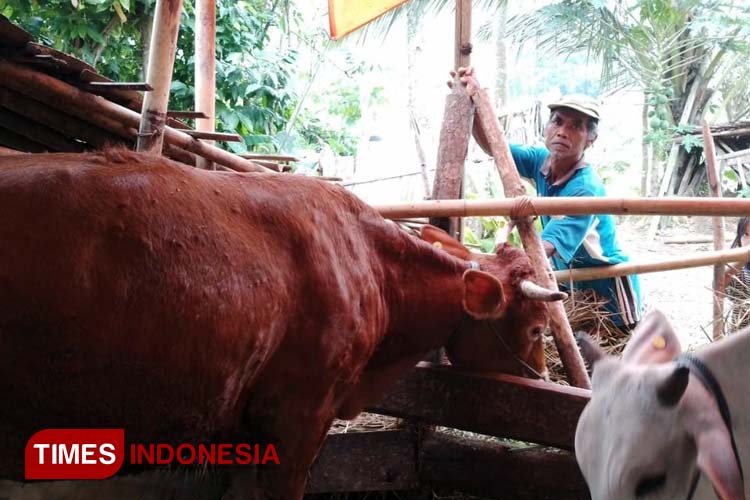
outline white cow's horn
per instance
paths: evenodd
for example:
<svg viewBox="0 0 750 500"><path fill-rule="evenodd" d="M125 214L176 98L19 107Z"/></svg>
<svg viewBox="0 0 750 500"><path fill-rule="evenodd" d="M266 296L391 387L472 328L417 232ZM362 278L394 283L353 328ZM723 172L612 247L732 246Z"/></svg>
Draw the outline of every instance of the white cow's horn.
<svg viewBox="0 0 750 500"><path fill-rule="evenodd" d="M543 301L554 301L563 300L568 297L565 292L549 290L529 280L523 280L520 284L520 289L523 295L528 298L531 299Z"/></svg>

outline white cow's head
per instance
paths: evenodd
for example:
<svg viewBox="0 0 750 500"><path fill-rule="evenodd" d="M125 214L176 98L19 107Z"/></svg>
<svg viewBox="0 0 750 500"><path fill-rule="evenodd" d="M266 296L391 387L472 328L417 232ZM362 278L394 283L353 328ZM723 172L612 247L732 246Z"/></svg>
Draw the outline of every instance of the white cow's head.
<svg viewBox="0 0 750 500"><path fill-rule="evenodd" d="M580 339L583 354L593 366L592 398L579 419L575 440L575 453L594 500L657 499L686 499L697 467L708 476L721 499L744 499L739 469L734 458L729 434L713 397L696 377L690 375L688 369L670 361L682 351L679 342L669 322L661 312L655 311L646 316L634 333L620 360L606 355L587 338Z"/></svg>

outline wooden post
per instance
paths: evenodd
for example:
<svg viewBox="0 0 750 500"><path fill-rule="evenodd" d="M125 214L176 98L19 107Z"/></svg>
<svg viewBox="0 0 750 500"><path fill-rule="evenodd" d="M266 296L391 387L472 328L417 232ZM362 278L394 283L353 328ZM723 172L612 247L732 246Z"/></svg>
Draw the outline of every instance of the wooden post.
<svg viewBox="0 0 750 500"><path fill-rule="evenodd" d="M714 300L713 305L713 337L715 341L724 335L724 309L723 305L725 293L724 284L724 264L714 264L713 281ZM713 197L722 198L721 180L717 170L715 148L713 139L708 123L704 119L702 130L704 145L704 151L710 190ZM724 225L723 216L713 216L713 226L714 250L722 250L724 246Z"/></svg>
<svg viewBox="0 0 750 500"><path fill-rule="evenodd" d="M472 103L465 89L456 78L451 92L446 98L432 195L432 199L463 199L464 183L464 170L474 113ZM471 30L471 0L456 0L455 22L454 59L455 68L469 65L471 48L470 40ZM430 223L445 230L454 238L461 241L462 237L462 227L461 218L432 218Z"/></svg>
<svg viewBox="0 0 750 500"><path fill-rule="evenodd" d="M472 125L474 111L473 106L464 86L456 79L450 93L446 97L443 119L442 123L432 197L437 200L450 200L462 198L462 189L464 174L464 166L467 154ZM430 223L447 231L451 237L461 241L460 218L432 218Z"/></svg>
<svg viewBox="0 0 750 500"><path fill-rule="evenodd" d="M456 0L455 35L455 69L462 67L468 67L470 64L470 57L472 46L470 41L471 37L471 0Z"/></svg>
<svg viewBox="0 0 750 500"><path fill-rule="evenodd" d="M145 94L143 104L137 144L137 151L161 154L163 142L171 83L182 5L182 0L157 0L154 18L147 75L147 81L154 90Z"/></svg>
<svg viewBox="0 0 750 500"><path fill-rule="evenodd" d="M500 129L499 123L486 92L482 89L477 89L472 97L475 104L477 124L487 141L503 184L505 196L509 198L525 196L526 192L512 158L503 133ZM550 323L554 340L569 381L573 386L590 389L590 382L583 359L576 344L562 301L547 302L550 315ZM534 228L532 216L516 216L515 219L523 245L535 269L537 283L543 287L552 290L557 290L558 287L539 235Z"/></svg>
<svg viewBox="0 0 750 500"><path fill-rule="evenodd" d="M215 59L216 7L216 0L196 0L195 54L195 110L204 113L209 119L196 119L195 127L197 131L214 133L215 129L215 81L216 63ZM204 158L197 158L197 167L209 170L213 169L213 162ZM209 145L214 145L214 141L204 141Z"/></svg>

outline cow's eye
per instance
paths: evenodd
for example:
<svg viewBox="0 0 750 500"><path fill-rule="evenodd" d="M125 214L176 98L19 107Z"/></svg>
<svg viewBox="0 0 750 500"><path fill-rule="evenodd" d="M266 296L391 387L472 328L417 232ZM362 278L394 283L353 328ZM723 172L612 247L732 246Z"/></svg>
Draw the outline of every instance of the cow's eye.
<svg viewBox="0 0 750 500"><path fill-rule="evenodd" d="M652 476L641 479L637 485L635 493L637 498L641 498L656 492L663 488L666 482L666 474L659 474L661 475Z"/></svg>

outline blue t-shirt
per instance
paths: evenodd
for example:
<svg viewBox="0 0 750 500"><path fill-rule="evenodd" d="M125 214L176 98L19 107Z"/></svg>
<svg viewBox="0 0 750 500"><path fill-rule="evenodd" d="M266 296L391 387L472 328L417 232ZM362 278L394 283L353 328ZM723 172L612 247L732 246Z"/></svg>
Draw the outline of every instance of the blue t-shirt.
<svg viewBox="0 0 750 500"><path fill-rule="evenodd" d="M629 260L617 244L614 216L607 214L595 215L565 216L541 216L542 230L541 239L550 242L556 250L551 259L555 270L601 266L621 263ZM538 195L548 197L605 196L606 192L602 181L592 166L587 164L575 171L568 180L558 185L550 185L541 169L550 152L544 147L511 145L510 150L520 175L534 182ZM635 324L640 320L642 309L642 300L638 275L574 282L575 289L590 288L609 300L606 308L612 313L612 320L619 326Z"/></svg>

